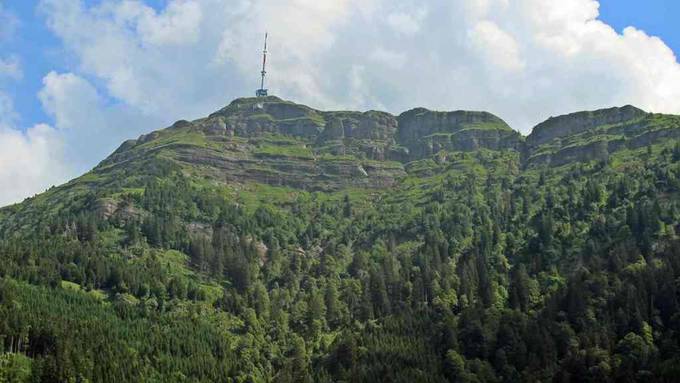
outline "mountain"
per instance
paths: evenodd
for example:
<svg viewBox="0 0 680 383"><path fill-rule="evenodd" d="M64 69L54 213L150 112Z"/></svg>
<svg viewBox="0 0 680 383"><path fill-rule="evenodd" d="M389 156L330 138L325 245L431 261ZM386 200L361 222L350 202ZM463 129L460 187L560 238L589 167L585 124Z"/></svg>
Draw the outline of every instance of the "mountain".
<svg viewBox="0 0 680 383"><path fill-rule="evenodd" d="M525 137L488 112L411 109L397 116L385 112L322 111L271 96L238 99L205 118L177 123L126 142L88 173L0 212L0 381L338 382L343 381L445 382L594 381L676 381L679 377L680 289L680 117L648 113L631 106L576 113L547 119Z"/></svg>

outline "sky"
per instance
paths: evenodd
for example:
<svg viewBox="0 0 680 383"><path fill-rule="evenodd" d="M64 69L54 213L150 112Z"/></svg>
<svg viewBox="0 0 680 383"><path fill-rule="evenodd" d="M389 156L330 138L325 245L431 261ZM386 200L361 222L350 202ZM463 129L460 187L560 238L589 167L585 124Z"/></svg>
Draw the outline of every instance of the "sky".
<svg viewBox="0 0 680 383"><path fill-rule="evenodd" d="M680 2L673 0L448 0L290 0L0 0L0 206L14 203L87 172L125 140L167 126L179 119L195 119L209 114L238 97L251 96L259 84L259 67L263 31L270 31L269 93L320 109L383 109L396 114L417 106L441 110L485 110L498 115L523 134L548 117L576 111L631 104L653 112L680 114L680 65L675 53L680 52Z"/></svg>

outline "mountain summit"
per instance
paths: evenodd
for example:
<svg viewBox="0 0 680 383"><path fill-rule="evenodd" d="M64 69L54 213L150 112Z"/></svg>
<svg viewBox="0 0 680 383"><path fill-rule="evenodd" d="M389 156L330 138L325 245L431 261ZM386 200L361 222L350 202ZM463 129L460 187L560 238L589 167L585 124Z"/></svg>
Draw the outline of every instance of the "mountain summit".
<svg viewBox="0 0 680 383"><path fill-rule="evenodd" d="M492 113L464 111L442 112L416 107L397 116L384 112L321 111L272 96L237 99L208 117L192 121L179 121L168 128L127 141L95 169L97 173L157 156L169 157L189 171L226 182L262 182L274 185L285 185L311 190L337 190L347 187L383 188L393 185L412 168L422 169L422 164L435 156L445 157L445 153L483 150L516 152L522 154L522 168L543 162L559 165L581 160L606 159L609 154L625 148L636 148L671 136L677 138L678 117L649 114L631 106L571 114L550 119L540 124L525 138Z"/></svg>
<svg viewBox="0 0 680 383"><path fill-rule="evenodd" d="M142 136L138 140L126 142L111 156L99 165L95 171L114 167L121 163L148 158L151 154L169 157L187 170L227 182L261 182L274 185L286 185L309 189L328 190L350 185L379 187L389 185L404 171L400 165L387 161L394 142L393 138L396 120L387 114L374 112L322 112L268 95L268 97L238 99L208 117L191 122L179 121L169 128Z"/></svg>

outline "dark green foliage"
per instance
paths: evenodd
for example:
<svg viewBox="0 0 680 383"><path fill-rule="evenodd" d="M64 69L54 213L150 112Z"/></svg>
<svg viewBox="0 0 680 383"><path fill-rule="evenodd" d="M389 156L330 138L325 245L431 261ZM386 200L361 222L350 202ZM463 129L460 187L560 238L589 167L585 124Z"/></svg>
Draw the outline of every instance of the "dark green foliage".
<svg viewBox="0 0 680 383"><path fill-rule="evenodd" d="M123 192L120 185L84 192L46 212L33 211L30 203L1 211L0 229L0 378L22 381L349 382L374 382L677 381L680 377L680 239L680 168L677 144L649 153L643 148L644 161L611 168L620 158L559 168L542 168L521 172L500 153L485 152L457 157L471 161L468 167L442 167L439 175L407 178L392 189L374 195L301 193L290 199L240 204L225 189L186 175L161 160L133 182ZM101 201L114 201L121 214L107 214Z"/></svg>

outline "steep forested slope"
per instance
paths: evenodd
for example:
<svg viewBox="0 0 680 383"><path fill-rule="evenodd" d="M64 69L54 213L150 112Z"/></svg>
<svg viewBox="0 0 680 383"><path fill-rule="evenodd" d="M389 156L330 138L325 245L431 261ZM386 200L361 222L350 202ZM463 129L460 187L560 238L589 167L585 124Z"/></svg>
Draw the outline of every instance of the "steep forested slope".
<svg viewBox="0 0 680 383"><path fill-rule="evenodd" d="M436 112L418 108L396 116L381 112L322 112L273 97L256 99L239 99L203 120L185 121L127 142L92 171L68 183L0 211L0 381L193 382L272 381L514 382L537 381L676 381L680 375L680 240L680 154L678 117L648 114L631 106L550 118L525 139L496 116L483 112Z"/></svg>

